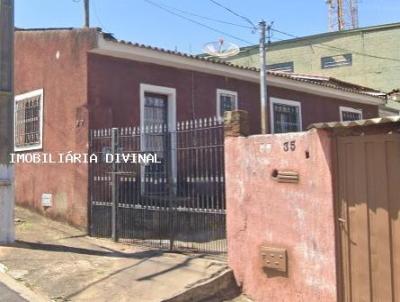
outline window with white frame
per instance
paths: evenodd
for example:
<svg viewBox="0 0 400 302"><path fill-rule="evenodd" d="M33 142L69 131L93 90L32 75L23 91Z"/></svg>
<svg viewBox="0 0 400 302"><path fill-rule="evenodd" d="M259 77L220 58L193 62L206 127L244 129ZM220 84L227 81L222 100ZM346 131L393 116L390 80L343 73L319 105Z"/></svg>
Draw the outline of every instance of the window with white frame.
<svg viewBox="0 0 400 302"><path fill-rule="evenodd" d="M340 117L341 121L350 121L359 120L363 118L362 111L361 109L356 109L349 107L342 107L341 105L340 110Z"/></svg>
<svg viewBox="0 0 400 302"><path fill-rule="evenodd" d="M271 114L271 127L272 133L278 133L295 132L302 131L301 110L301 103L299 102L274 98L271 98L270 104Z"/></svg>
<svg viewBox="0 0 400 302"><path fill-rule="evenodd" d="M14 147L15 151L22 151L40 149L42 148L43 134L43 89L39 89L31 92L15 96L14 123Z"/></svg>
<svg viewBox="0 0 400 302"><path fill-rule="evenodd" d="M217 90L217 117L222 118L224 117L224 112L229 111L237 110L238 106L238 96L237 92L233 91L218 89Z"/></svg>

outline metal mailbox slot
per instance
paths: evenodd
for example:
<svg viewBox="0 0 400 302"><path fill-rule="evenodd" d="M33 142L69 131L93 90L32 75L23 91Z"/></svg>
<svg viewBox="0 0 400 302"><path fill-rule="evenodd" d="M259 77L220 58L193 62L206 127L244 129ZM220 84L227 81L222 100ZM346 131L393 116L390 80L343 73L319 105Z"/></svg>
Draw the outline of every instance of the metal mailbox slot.
<svg viewBox="0 0 400 302"><path fill-rule="evenodd" d="M281 272L287 272L287 253L286 249L278 248L274 248L266 246L262 246L261 249L261 254L263 262L263 267L268 269L275 270Z"/></svg>
<svg viewBox="0 0 400 302"><path fill-rule="evenodd" d="M272 173L272 178L276 181L280 183L299 183L299 173L294 171L282 171L274 170Z"/></svg>

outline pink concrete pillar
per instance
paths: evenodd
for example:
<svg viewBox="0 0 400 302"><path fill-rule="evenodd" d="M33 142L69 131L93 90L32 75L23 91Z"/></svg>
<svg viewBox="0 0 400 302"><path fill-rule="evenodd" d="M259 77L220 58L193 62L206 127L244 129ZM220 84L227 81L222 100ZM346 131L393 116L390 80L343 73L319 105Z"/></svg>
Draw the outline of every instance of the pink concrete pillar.
<svg viewBox="0 0 400 302"><path fill-rule="evenodd" d="M335 233L332 176L330 140L327 134L322 131L312 130L308 132L274 135L259 135L247 137L226 137L225 143L226 163L228 253L230 265L234 271L238 283L243 287L243 291L257 302L273 301L277 302L315 301L333 302L337 300L335 245ZM265 270L260 252L261 245L287 249L288 269L287 273L280 273L273 270ZM274 171L294 171L299 173L299 183L279 183L271 176Z"/></svg>

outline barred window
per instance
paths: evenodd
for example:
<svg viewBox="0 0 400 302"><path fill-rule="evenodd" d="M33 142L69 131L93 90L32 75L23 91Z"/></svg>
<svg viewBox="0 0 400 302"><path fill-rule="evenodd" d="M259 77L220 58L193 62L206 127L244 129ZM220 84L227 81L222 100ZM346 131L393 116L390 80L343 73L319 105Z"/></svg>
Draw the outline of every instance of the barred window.
<svg viewBox="0 0 400 302"><path fill-rule="evenodd" d="M217 89L217 116L221 118L225 117L224 116L224 112L228 111L232 111L237 109L237 93L238 92L219 89Z"/></svg>
<svg viewBox="0 0 400 302"><path fill-rule="evenodd" d="M360 120L363 118L361 109L356 109L348 107L340 107L340 117L341 121L349 121Z"/></svg>
<svg viewBox="0 0 400 302"><path fill-rule="evenodd" d="M143 138L143 151L153 152L157 152L159 158L163 158L166 149L167 143L167 137L165 134L167 129L165 129L168 125L168 96L164 95L149 93L145 93L144 116L144 122L145 134Z"/></svg>
<svg viewBox="0 0 400 302"><path fill-rule="evenodd" d="M21 151L38 149L42 148L42 133L43 111L43 91L42 89L23 94L15 97L15 113L14 146L16 151Z"/></svg>
<svg viewBox="0 0 400 302"><path fill-rule="evenodd" d="M275 99L271 99L272 123L272 132L276 133L297 132L302 130L301 123L301 106L299 102L283 100Z"/></svg>

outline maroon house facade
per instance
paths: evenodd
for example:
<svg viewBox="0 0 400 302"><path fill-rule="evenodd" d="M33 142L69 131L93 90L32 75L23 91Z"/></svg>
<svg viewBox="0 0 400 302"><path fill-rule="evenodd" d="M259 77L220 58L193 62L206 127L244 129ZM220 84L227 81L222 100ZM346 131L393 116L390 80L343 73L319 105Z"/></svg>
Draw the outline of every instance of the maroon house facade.
<svg viewBox="0 0 400 302"><path fill-rule="evenodd" d="M15 39L16 122L15 127L16 153L31 152L54 153L89 153L89 130L113 127L142 126L146 124L146 118L167 123L172 127L179 121L217 116L222 117L225 110L243 109L249 112L251 134L257 134L260 128L260 109L259 76L258 71L189 55L119 41L97 29L41 29L35 30L17 30ZM270 73L268 77L268 84L270 133L303 131L310 124L320 122L378 117L379 108L385 101L377 91L324 77ZM18 204L34 208L51 217L61 219L83 228L87 228L88 198L88 164L47 164L37 165L24 163L16 166L16 198ZM161 106L163 111L147 118L145 112L148 103ZM43 194L52 194L52 205L45 209L42 204Z"/></svg>

